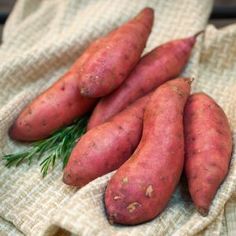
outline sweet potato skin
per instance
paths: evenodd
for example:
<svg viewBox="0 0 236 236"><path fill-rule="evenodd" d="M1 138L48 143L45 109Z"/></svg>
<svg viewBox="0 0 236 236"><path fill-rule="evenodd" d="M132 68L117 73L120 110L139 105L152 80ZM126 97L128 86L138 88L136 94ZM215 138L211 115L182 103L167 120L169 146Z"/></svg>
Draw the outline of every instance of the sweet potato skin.
<svg viewBox="0 0 236 236"><path fill-rule="evenodd" d="M45 91L33 100L30 104L25 107L19 115L10 129L9 134L11 138L20 141L33 141L49 137L54 131L60 128L71 123L74 119L79 117L91 110L97 102L97 99L87 98L81 96L78 81L78 71L81 66L97 48L98 43L96 40L91 47L90 47L77 59L68 72L63 75L58 81L53 84ZM33 115L31 114L33 109Z"/></svg>
<svg viewBox="0 0 236 236"><path fill-rule="evenodd" d="M196 35L188 38L171 41L159 46L148 53L143 57L141 59L129 76L118 89L111 94L101 99L95 108L89 121L87 128L88 130L108 120L114 115L125 108L128 105L137 99L143 96L160 85L168 80L176 77L180 74L187 62L190 56L192 48L196 40Z"/></svg>
<svg viewBox="0 0 236 236"><path fill-rule="evenodd" d="M81 116L92 109L96 103L96 99L82 97L79 90L77 78L76 74L72 72L68 72L59 80L44 92L35 99L27 106L23 110L17 118L12 126L9 131L10 137L16 140L23 141L33 141L45 138L52 134L56 130L71 123L76 118Z"/></svg>
<svg viewBox="0 0 236 236"><path fill-rule="evenodd" d="M183 116L184 106L190 91L190 82L188 79L180 78L165 83L155 90L147 105L144 114L143 134L140 143L131 158L122 165L108 183L105 194L105 205L108 218L111 223L115 223L132 225L142 223L152 219L159 214L160 214L167 204L179 180L183 166L184 158Z"/></svg>
<svg viewBox="0 0 236 236"><path fill-rule="evenodd" d="M228 172L232 148L232 137L228 120L224 112L212 98L203 93L197 93L190 96L187 102L184 115L185 135L185 150L186 154L185 161L185 171L188 183L190 194L197 209L202 215L207 215L209 210L210 205L221 183L222 183Z"/></svg>
<svg viewBox="0 0 236 236"><path fill-rule="evenodd" d="M110 33L110 37L114 38L109 44L109 36L96 40L81 56L64 76L43 93L33 100L29 105L25 107L9 130L10 137L16 140L23 141L33 141L45 138L52 134L56 130L71 123L74 119L79 117L93 108L97 100L98 99L82 97L80 93L81 91L79 84L81 73L86 76L86 68L93 73L97 76L104 76L107 70L109 75L109 68L113 63L109 54L107 57L108 62L105 68L100 60L104 53L109 52L108 47L114 48L119 40L122 42L122 37L126 32L127 38L127 46L129 42L132 47L138 47L128 54L131 57L125 65L129 65L130 70L135 65L144 47L152 26L153 20L153 9L146 8L134 19L127 23L124 27ZM121 48L121 51L113 49L118 54L113 57L121 59L124 48ZM129 37L134 36L135 34L141 41L137 45ZM135 23L139 26L137 30L133 30L131 35L128 31L135 27ZM91 55L94 60L94 64L92 63L90 68ZM102 74L96 74L98 69ZM122 71L117 71L117 73L122 73ZM84 65L88 65L88 67L84 67ZM113 83L109 82L109 86ZM124 41L122 45L125 45ZM119 60L118 62L120 68Z"/></svg>
<svg viewBox="0 0 236 236"><path fill-rule="evenodd" d="M142 131L143 115L145 106L150 96L146 94L146 96L138 100L120 113L115 116L109 121L88 131L79 141L73 150L64 172L63 180L65 184L81 187L85 185L94 179L118 168L127 160L136 148L141 137Z"/></svg>
<svg viewBox="0 0 236 236"><path fill-rule="evenodd" d="M106 36L96 41L96 50L94 50L80 68L79 71L79 79L80 91L83 96L92 97L99 97L104 96L110 93L114 90L125 80L127 76L136 64L137 63L144 48L152 27L154 15L152 8L145 8L134 18L110 33ZM93 42L90 47L94 47Z"/></svg>

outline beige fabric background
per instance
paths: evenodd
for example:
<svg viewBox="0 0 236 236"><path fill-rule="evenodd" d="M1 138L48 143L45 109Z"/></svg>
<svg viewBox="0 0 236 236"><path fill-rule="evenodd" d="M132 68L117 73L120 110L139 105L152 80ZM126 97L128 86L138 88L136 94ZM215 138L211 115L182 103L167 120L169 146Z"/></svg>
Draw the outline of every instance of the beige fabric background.
<svg viewBox="0 0 236 236"><path fill-rule="evenodd" d="M136 14L143 6L150 6L155 9L156 17L152 33L147 45L146 52L159 44L175 38L189 36L206 27L207 21L212 5L212 0L170 0L166 1L158 0L67 0L18 0L16 5L4 29L3 42L0 48L0 150L4 153L14 152L25 147L8 139L7 130L23 106L62 75L93 39L104 34ZM45 179L41 179L40 170L36 162L30 167L26 164L16 168L5 169L4 164L0 159L0 235L28 235L37 236L54 235L59 228L63 228L77 235L89 236L94 235L132 235L136 236L167 235L236 235L236 159L235 149L234 151L229 174L224 183L219 190L213 203L208 217L201 217L195 210L187 195L183 183L179 186L166 210L152 222L133 227L110 226L106 219L103 204L103 195L106 184L111 174L101 177L78 191L63 184L61 180L62 173L60 164ZM214 97L224 109L230 120L234 137L236 136L236 24L221 30L216 30L213 26L208 26L203 36L199 37L190 62L184 74L195 78L193 90L198 91L202 90Z"/></svg>

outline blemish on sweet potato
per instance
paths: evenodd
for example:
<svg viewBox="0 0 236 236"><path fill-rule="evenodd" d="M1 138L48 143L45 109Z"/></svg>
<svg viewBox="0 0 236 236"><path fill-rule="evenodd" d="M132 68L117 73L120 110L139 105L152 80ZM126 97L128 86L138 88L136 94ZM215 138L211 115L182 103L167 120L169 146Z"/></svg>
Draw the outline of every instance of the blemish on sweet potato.
<svg viewBox="0 0 236 236"><path fill-rule="evenodd" d="M153 191L154 191L152 185L150 185L146 188L145 195L145 196L150 197L148 198L152 197Z"/></svg>
<svg viewBox="0 0 236 236"><path fill-rule="evenodd" d="M108 219L109 222L112 226L114 223L114 218L118 215L114 213L110 215Z"/></svg>
<svg viewBox="0 0 236 236"><path fill-rule="evenodd" d="M28 114L31 115L32 114L32 110L30 106L28 109Z"/></svg>
<svg viewBox="0 0 236 236"><path fill-rule="evenodd" d="M164 182L168 181L168 176L161 176L160 179L163 183Z"/></svg>
<svg viewBox="0 0 236 236"><path fill-rule="evenodd" d="M65 83L63 83L60 88L63 92L65 89Z"/></svg>
<svg viewBox="0 0 236 236"><path fill-rule="evenodd" d="M115 196L114 197L113 199L116 200L114 201L121 199L121 196L117 196L119 195Z"/></svg>
<svg viewBox="0 0 236 236"><path fill-rule="evenodd" d="M122 180L122 182L123 184L127 184L128 182L128 177L124 177Z"/></svg>
<svg viewBox="0 0 236 236"><path fill-rule="evenodd" d="M130 203L127 207L127 209L129 212L130 213L134 212L136 209L137 208L141 206L141 204L137 202L134 202Z"/></svg>
<svg viewBox="0 0 236 236"><path fill-rule="evenodd" d="M41 122L42 126L46 126L47 124L46 120L43 119Z"/></svg>
<svg viewBox="0 0 236 236"><path fill-rule="evenodd" d="M176 86L173 86L172 88L176 93L182 97L186 96L185 95L183 91Z"/></svg>

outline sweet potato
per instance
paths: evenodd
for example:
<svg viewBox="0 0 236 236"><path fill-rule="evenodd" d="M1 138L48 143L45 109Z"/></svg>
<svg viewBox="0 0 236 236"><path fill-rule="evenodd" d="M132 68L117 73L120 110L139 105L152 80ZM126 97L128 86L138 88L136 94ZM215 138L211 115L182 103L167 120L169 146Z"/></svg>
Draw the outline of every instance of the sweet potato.
<svg viewBox="0 0 236 236"><path fill-rule="evenodd" d="M22 111L10 129L9 133L12 139L23 141L33 141L45 138L51 135L55 131L63 126L71 123L76 118L81 116L92 109L96 103L97 99L87 98L81 96L79 87L78 86L78 71L81 66L96 49L97 51L97 46L98 42L95 41L91 47L90 47L79 57L66 74L61 77L57 82L53 84L45 91L37 97L28 105Z"/></svg>
<svg viewBox="0 0 236 236"><path fill-rule="evenodd" d="M183 123L183 114L184 106L190 91L190 79L180 78L165 83L155 90L148 103L145 109L143 125L143 134L140 143L131 158L122 165L111 179L108 184L105 194L105 205L108 218L111 223L116 223L132 225L148 221L160 214L167 204L179 180L182 171L184 160L184 146Z"/></svg>
<svg viewBox="0 0 236 236"><path fill-rule="evenodd" d="M74 148L64 171L64 175L63 180L65 184L82 187L94 179L118 168L128 159L133 152L141 138L144 108L148 100L150 95L146 95L145 97L141 98L120 113L115 116L109 121L88 131L80 140Z"/></svg>
<svg viewBox="0 0 236 236"><path fill-rule="evenodd" d="M79 69L78 74L80 91L83 96L92 97L100 97L109 94L119 86L125 80L127 76L136 64L137 63L144 48L152 27L154 15L152 8L145 8L134 18L102 38L95 41L96 47L93 42L90 47L95 49L85 61Z"/></svg>
<svg viewBox="0 0 236 236"><path fill-rule="evenodd" d="M56 130L61 127L69 124L76 118L81 116L93 108L96 102L96 99L82 97L79 90L78 85L77 77L75 73L68 72L59 80L43 93L38 97L32 101L32 103L25 107L16 120L10 129L10 135L12 139L23 141L32 141L41 139L47 137L51 134Z"/></svg>
<svg viewBox="0 0 236 236"><path fill-rule="evenodd" d="M180 74L186 64L188 60L193 46L196 40L196 35L191 37L183 39L171 41L160 46L154 49L143 57L135 67L135 68L130 75L118 89L111 94L101 99L95 108L90 119L88 124L87 129L90 129L104 122L117 113L125 108L129 104L136 100L138 98L143 96L163 83L168 80L174 78Z"/></svg>
<svg viewBox="0 0 236 236"><path fill-rule="evenodd" d="M232 138L229 124L226 116L224 112L211 97L203 93L198 93L191 95L187 102L184 115L185 137L185 150L186 154L185 163L185 171L188 183L189 191L192 199L198 211L203 215L207 215L212 201L220 185L228 173L229 165L232 149Z"/></svg>
<svg viewBox="0 0 236 236"><path fill-rule="evenodd" d="M153 9L145 8L138 16L121 27L116 30L111 32L108 36L97 40L93 43L88 48L64 76L47 90L36 98L27 106L23 110L17 118L9 131L11 138L22 141L33 141L48 137L56 130L65 125L69 124L76 118L91 110L97 101L96 99L82 97L80 93L79 81L86 81L86 77L89 76L88 83L92 82L92 88L96 87L96 80L102 78L101 86L106 88L104 77L109 80L108 84L115 88L117 82L121 83L122 81L137 62L142 51L145 46L146 41L150 33L153 21ZM117 81L113 82L114 76L117 76ZM83 82L81 82L83 92ZM123 63L124 57L127 57ZM112 74L112 78L108 76ZM131 51L129 47L133 48ZM127 49L129 53L127 56ZM119 68L117 69L114 65ZM104 67L105 60L106 62Z"/></svg>

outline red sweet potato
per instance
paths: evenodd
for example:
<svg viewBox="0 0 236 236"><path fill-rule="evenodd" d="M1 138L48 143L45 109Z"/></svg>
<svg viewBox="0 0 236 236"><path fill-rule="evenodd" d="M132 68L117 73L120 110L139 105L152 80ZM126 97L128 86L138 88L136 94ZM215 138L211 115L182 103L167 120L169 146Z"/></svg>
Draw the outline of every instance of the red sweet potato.
<svg viewBox="0 0 236 236"><path fill-rule="evenodd" d="M150 96L151 95L146 95L145 97L141 98L120 113L115 116L109 121L88 131L79 141L73 150L66 167L64 171L64 175L63 180L65 184L82 187L94 179L118 168L129 158L137 146L142 134L142 128L144 108Z"/></svg>
<svg viewBox="0 0 236 236"><path fill-rule="evenodd" d="M152 27L154 15L152 8L145 8L134 18L102 38L95 41L96 47L93 42L90 47L94 49L88 58L83 63L78 72L80 91L83 96L92 97L100 97L109 94L119 86L126 78L138 61L144 48Z"/></svg>
<svg viewBox="0 0 236 236"><path fill-rule="evenodd" d="M77 77L75 73L69 72L39 96L31 102L32 103L25 107L16 120L13 125L10 129L10 135L12 139L23 141L32 141L41 139L47 137L59 128L66 125L70 124L76 118L81 116L93 108L96 102L96 99L82 97L79 90L78 85Z"/></svg>
<svg viewBox="0 0 236 236"><path fill-rule="evenodd" d="M165 83L155 90L148 103L145 109L143 125L143 134L140 143L131 158L122 165L111 179L108 184L105 194L105 202L107 214L110 222L124 224L132 225L148 221L152 219L163 211L167 204L179 180L182 171L184 160L184 146L183 123L183 112L185 103L190 92L190 79L180 78Z"/></svg>
<svg viewBox="0 0 236 236"><path fill-rule="evenodd" d="M14 139L21 141L33 141L45 138L51 135L55 131L63 126L70 124L74 119L81 116L92 109L96 103L97 99L87 98L81 96L79 87L78 86L78 71L81 66L94 51L97 50L97 46L98 42L95 41L92 46L87 49L76 61L72 66L68 72L64 75L55 83L44 92L37 97L27 106L22 111L10 129L9 135Z"/></svg>
<svg viewBox="0 0 236 236"><path fill-rule="evenodd" d="M180 74L187 62L190 56L191 50L196 40L196 35L191 37L183 39L171 41L160 46L154 49L143 57L135 67L135 68L130 75L118 89L111 94L101 99L95 108L90 119L88 124L87 129L90 129L104 122L117 113L125 108L129 104L136 100L138 98L143 96L163 83L168 80L174 78Z"/></svg>
<svg viewBox="0 0 236 236"><path fill-rule="evenodd" d="M228 173L229 165L232 149L232 138L229 124L226 116L224 112L211 97L203 93L198 93L191 95L187 102L184 115L185 137L185 150L186 154L185 165L185 171L188 183L190 194L197 209L202 215L207 215L212 201L220 185Z"/></svg>
<svg viewBox="0 0 236 236"><path fill-rule="evenodd" d="M146 8L135 18L116 30L111 32L108 36L97 40L93 43L88 48L63 77L42 94L33 100L34 101L24 108L10 129L9 134L14 139L22 141L32 141L48 137L56 130L65 125L69 124L76 118L91 110L97 101L96 99L82 97L80 93L79 81L82 81L89 75L89 81L91 80L104 77L114 79L114 76L110 77L111 73L118 77L117 81L123 80L137 62L142 51L145 46L146 41L150 33L153 21L153 9ZM130 49L129 47L133 48L129 53L125 63L121 63L127 53L127 48ZM115 65L120 65L115 70L111 70ZM92 84L96 87L96 83L92 80ZM110 49L114 52L110 56ZM104 66L104 58L107 61ZM113 83L109 80L109 86ZM90 75L86 72L91 72ZM104 80L100 85L103 85Z"/></svg>

